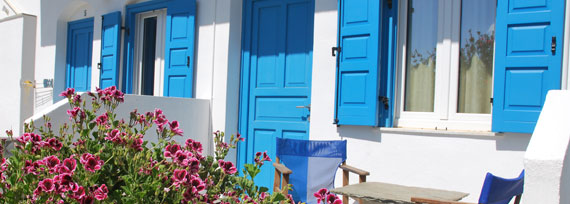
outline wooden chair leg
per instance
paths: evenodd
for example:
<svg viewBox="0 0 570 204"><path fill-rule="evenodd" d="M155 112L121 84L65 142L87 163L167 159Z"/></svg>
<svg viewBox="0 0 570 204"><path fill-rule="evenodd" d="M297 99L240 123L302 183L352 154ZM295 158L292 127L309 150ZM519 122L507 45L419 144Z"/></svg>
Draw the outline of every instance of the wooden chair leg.
<svg viewBox="0 0 570 204"><path fill-rule="evenodd" d="M284 174L283 176L282 185L281 189L283 194L287 195L288 193L288 187L287 189L289 182L289 174Z"/></svg>
<svg viewBox="0 0 570 204"><path fill-rule="evenodd" d="M343 170L343 186L345 186L349 185L349 171L345 170ZM348 204L348 197L347 195L343 195L343 203ZM347 164L345 163L347 162L343 162L343 165Z"/></svg>
<svg viewBox="0 0 570 204"><path fill-rule="evenodd" d="M275 192L279 191L279 186L281 178L281 174L276 170L274 170L275 174L274 172L274 184L273 188L274 187L273 191ZM277 157L275 161L276 162L278 163L279 162L279 158Z"/></svg>

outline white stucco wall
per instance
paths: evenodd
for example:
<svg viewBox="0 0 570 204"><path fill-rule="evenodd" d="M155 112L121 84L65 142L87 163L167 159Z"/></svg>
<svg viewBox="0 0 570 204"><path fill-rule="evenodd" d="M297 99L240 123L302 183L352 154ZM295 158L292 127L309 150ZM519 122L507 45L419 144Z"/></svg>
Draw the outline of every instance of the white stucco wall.
<svg viewBox="0 0 570 204"><path fill-rule="evenodd" d="M0 58L2 74L0 74L0 81L4 89L3 98L0 102L0 119L0 135L4 135L4 130L12 130L15 135L19 135L22 130L21 123L28 117L32 115L33 101L34 94L33 89L35 85L33 73L34 73L35 49L36 17L25 14L18 14L0 20L0 37Z"/></svg>
<svg viewBox="0 0 570 204"><path fill-rule="evenodd" d="M525 192L522 198L522 203L542 203L563 204L570 203L570 157L568 157L570 150L570 119L570 91L566 90L562 91L550 91L547 96L546 101L524 158L525 164Z"/></svg>
<svg viewBox="0 0 570 204"><path fill-rule="evenodd" d="M129 120L130 112L137 109L138 113L145 113L157 109L161 109L168 120L171 121L175 120L179 122L181 128L185 134L181 137L177 136L173 139L180 144L184 144L185 140L189 138L193 139L202 143L204 147L204 153L213 154L211 135L210 122L210 103L208 100L200 99L174 98L156 97L132 95L125 95L125 102L119 105L116 111L117 119L122 119ZM56 130L64 123L69 123L67 112L69 105L66 100L62 100L57 103L35 114L26 121L34 120L36 128L44 124L43 116L45 115L51 118L52 127ZM157 136L155 132L156 124L154 127L148 130L145 136L145 141L158 142ZM82 94L82 97L88 101L89 96ZM86 107L91 107L88 103ZM98 114L102 114L102 109Z"/></svg>

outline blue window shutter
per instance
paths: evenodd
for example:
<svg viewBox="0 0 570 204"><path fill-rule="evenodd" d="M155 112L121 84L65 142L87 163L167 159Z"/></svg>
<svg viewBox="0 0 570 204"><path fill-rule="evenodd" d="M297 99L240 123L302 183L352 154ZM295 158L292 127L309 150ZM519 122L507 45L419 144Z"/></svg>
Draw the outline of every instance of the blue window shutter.
<svg viewBox="0 0 570 204"><path fill-rule="evenodd" d="M379 106L378 102L379 78L379 55L380 45L379 41L380 19L380 1L376 0L341 0L339 7L339 36L338 43L341 49L337 58L336 104L335 114L336 118L335 122L339 125L353 125L374 126L378 126L378 116Z"/></svg>
<svg viewBox="0 0 570 204"><path fill-rule="evenodd" d="M164 96L180 97L184 97L188 98L193 96L193 79L194 49L196 4L195 0L177 0L170 3L167 9L166 35L165 44L164 87Z"/></svg>
<svg viewBox="0 0 570 204"><path fill-rule="evenodd" d="M494 86L492 128L493 132L509 132L532 133L541 110L548 90L560 89L561 67L563 38L564 10L564 0L541 1L537 0L522 1L510 0L499 0L497 10ZM558 47L553 51L550 46L554 40Z"/></svg>
<svg viewBox="0 0 570 204"><path fill-rule="evenodd" d="M121 12L117 11L103 15L102 18L101 43L100 74L100 88L104 88L112 86L119 86L119 64L120 60L119 56L120 52L121 30Z"/></svg>

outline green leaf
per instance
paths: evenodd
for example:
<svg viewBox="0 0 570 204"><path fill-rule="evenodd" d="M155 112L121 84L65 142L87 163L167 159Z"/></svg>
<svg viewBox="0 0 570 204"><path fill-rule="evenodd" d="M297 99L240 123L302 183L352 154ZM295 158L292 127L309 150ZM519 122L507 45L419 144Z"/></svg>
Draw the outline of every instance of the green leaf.
<svg viewBox="0 0 570 204"><path fill-rule="evenodd" d="M270 190L266 187L260 187L260 190L258 191L263 192L267 192Z"/></svg>

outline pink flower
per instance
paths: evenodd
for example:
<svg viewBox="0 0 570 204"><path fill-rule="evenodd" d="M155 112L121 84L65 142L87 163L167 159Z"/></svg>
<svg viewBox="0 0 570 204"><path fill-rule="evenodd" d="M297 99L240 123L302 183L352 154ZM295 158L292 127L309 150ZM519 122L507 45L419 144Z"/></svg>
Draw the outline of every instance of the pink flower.
<svg viewBox="0 0 570 204"><path fill-rule="evenodd" d="M314 193L314 197L316 197L318 202L319 203L326 198L326 195L330 193L329 192L328 189L324 188L321 188L319 191Z"/></svg>
<svg viewBox="0 0 570 204"><path fill-rule="evenodd" d="M83 186L78 186L77 188L73 189L72 190L73 194L70 195L70 197L75 199L79 201L81 201L85 196L85 190Z"/></svg>
<svg viewBox="0 0 570 204"><path fill-rule="evenodd" d="M103 114L97 117L96 120L97 125L102 126L107 125L108 121L109 117L108 119L108 114L106 113L104 114Z"/></svg>
<svg viewBox="0 0 570 204"><path fill-rule="evenodd" d="M174 182L174 185L178 187L181 184L186 182L187 181L186 177L187 175L187 171L182 169L175 169L172 178Z"/></svg>
<svg viewBox="0 0 570 204"><path fill-rule="evenodd" d="M56 172L56 167L60 164L60 160L55 156L50 156L46 157L43 159L46 166L47 167L48 167L50 173L52 173Z"/></svg>
<svg viewBox="0 0 570 204"><path fill-rule="evenodd" d="M227 161L219 160L218 163L219 165L222 169L224 173L229 174L231 175L236 173L237 171L237 170L233 163L229 161Z"/></svg>
<svg viewBox="0 0 570 204"><path fill-rule="evenodd" d="M182 150L180 150L176 152L175 157L173 160L180 165L185 166L187 166L190 161L190 158L193 156L191 152L186 151Z"/></svg>
<svg viewBox="0 0 570 204"><path fill-rule="evenodd" d="M236 139L239 141L245 141L245 138L241 137L241 134L237 133L237 135Z"/></svg>
<svg viewBox="0 0 570 204"><path fill-rule="evenodd" d="M94 191L94 197L98 200L103 200L107 198L108 190L105 184L102 184L101 186Z"/></svg>
<svg viewBox="0 0 570 204"><path fill-rule="evenodd" d="M104 161L99 159L98 155L97 157L96 157L88 153L84 153L81 157L80 159L80 163L82 163L84 167L84 169L91 172L95 172L97 170L101 169L101 167L104 163Z"/></svg>
<svg viewBox="0 0 570 204"><path fill-rule="evenodd" d="M183 131L180 129L179 128L179 122L177 121L173 121L169 123L170 128L172 132L176 135L182 136L183 135Z"/></svg>
<svg viewBox="0 0 570 204"><path fill-rule="evenodd" d="M58 139L54 138L49 138L47 141L47 143L53 150L58 151L62 148L63 144Z"/></svg>
<svg viewBox="0 0 570 204"><path fill-rule="evenodd" d="M72 157L65 159L64 160L62 166L61 164L58 170L59 173L73 173L76 169L77 164L75 159L74 159L72 155Z"/></svg>
<svg viewBox="0 0 570 204"><path fill-rule="evenodd" d="M264 192L261 193L259 198L262 200L264 200L268 195L268 193Z"/></svg>
<svg viewBox="0 0 570 204"><path fill-rule="evenodd" d="M204 182L203 182L199 176L193 175L192 175L190 183L191 186L196 189L197 192L204 190L206 187Z"/></svg>
<svg viewBox="0 0 570 204"><path fill-rule="evenodd" d="M62 92L61 92L59 96L68 97L68 98L72 96L72 94L73 96L75 92L74 88L67 88L67 90L66 90Z"/></svg>
<svg viewBox="0 0 570 204"><path fill-rule="evenodd" d="M138 151L142 151L143 150L142 146L143 142L143 139L141 138L136 138L138 139L134 139L132 145L131 143L131 148L132 148Z"/></svg>
<svg viewBox="0 0 570 204"><path fill-rule="evenodd" d="M186 149L188 149L196 153L202 153L203 149L202 144L199 142L195 141L191 139L187 139L185 143Z"/></svg>
<svg viewBox="0 0 570 204"><path fill-rule="evenodd" d="M266 151L265 152L261 153L263 152L257 152L255 156L254 161L255 163L261 166L262 164L263 166L264 161L271 161L271 159L268 155Z"/></svg>
<svg viewBox="0 0 570 204"><path fill-rule="evenodd" d="M122 136L126 135L126 133L122 133L117 129L113 129L111 132L107 133L105 138L103 139L111 141L115 143L120 143L118 144L124 143Z"/></svg>
<svg viewBox="0 0 570 204"><path fill-rule="evenodd" d="M188 166L190 167L190 172L194 174L194 173L198 173L200 166L200 161L198 159L194 158L190 158L188 162Z"/></svg>
<svg viewBox="0 0 570 204"><path fill-rule="evenodd" d="M81 204L93 204L94 202L94 197L89 195L90 196L84 196L80 201Z"/></svg>
<svg viewBox="0 0 570 204"><path fill-rule="evenodd" d="M169 158L173 158L177 151L181 150L181 149L180 145L176 144L170 144L165 147L164 157Z"/></svg>
<svg viewBox="0 0 570 204"><path fill-rule="evenodd" d="M69 119L72 120L77 117L77 116L81 111L82 110L78 107L74 107L73 109L69 110L67 110L67 114L70 116Z"/></svg>
<svg viewBox="0 0 570 204"><path fill-rule="evenodd" d="M44 192L50 192L54 190L55 188L55 184L53 180L48 178L43 180L38 183L38 187Z"/></svg>

